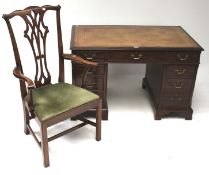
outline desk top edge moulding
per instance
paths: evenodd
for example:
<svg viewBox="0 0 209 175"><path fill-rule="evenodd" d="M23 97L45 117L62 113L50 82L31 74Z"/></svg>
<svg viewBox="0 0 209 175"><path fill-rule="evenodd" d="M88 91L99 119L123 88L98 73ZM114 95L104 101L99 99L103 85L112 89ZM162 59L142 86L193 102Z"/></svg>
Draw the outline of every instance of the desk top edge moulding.
<svg viewBox="0 0 209 175"><path fill-rule="evenodd" d="M103 100L103 106L102 113L103 119L108 119L107 88L108 64L111 63L123 63L146 64L146 70L144 78L142 82L142 87L148 91L153 105L154 118L158 120L164 117L170 116L183 117L188 120L192 119L193 110L191 108L193 92L195 84L197 71L200 61L200 54L204 49L180 26L139 26L117 25L75 25L72 27L71 46L72 53L80 56L87 60L91 60L99 63L97 69L91 71L88 76L85 88L101 96ZM83 67L73 63L72 64L73 83L79 87L80 83Z"/></svg>
<svg viewBox="0 0 209 175"><path fill-rule="evenodd" d="M106 50L106 49L110 50L127 49L139 50L143 49L150 50L162 50L166 49L167 50L171 49L184 50L190 49L198 51L202 51L204 50L184 29L180 26L151 26L117 25L75 25L72 27L71 46L71 50L82 50L86 49L95 50Z"/></svg>

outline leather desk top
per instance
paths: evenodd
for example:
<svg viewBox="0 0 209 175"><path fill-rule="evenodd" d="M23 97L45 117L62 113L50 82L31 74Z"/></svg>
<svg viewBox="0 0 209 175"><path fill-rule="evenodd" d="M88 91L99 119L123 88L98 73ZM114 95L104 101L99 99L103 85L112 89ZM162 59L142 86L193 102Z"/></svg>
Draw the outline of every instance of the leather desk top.
<svg viewBox="0 0 209 175"><path fill-rule="evenodd" d="M72 30L71 47L72 50L76 49L80 50L81 49L102 49L100 50L107 49L132 48L137 49L144 48L167 49L172 48L181 49L185 49L187 48L197 50L203 50L201 46L184 31L182 27L178 26L118 26L114 26L109 25L105 26L101 25L75 25Z"/></svg>

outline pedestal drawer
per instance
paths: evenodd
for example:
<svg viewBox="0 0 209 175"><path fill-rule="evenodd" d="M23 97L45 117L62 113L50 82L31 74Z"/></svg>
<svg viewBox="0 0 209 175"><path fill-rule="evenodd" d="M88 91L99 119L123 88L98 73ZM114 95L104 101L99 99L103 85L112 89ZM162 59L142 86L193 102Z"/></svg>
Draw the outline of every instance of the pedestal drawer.
<svg viewBox="0 0 209 175"><path fill-rule="evenodd" d="M85 88L91 91L98 90L103 90L104 86L104 81L102 77L98 76L88 76L86 80L86 83L84 87Z"/></svg>
<svg viewBox="0 0 209 175"><path fill-rule="evenodd" d="M105 69L104 65L100 64L98 66L90 68L88 72L87 71L87 76L90 75L100 75L98 76L102 75L100 76L104 75L105 71ZM79 73L80 76L83 72L85 66L84 66L80 64L73 64L73 67L74 71L78 72L77 74Z"/></svg>
<svg viewBox="0 0 209 175"><path fill-rule="evenodd" d="M172 94L174 95L163 96L161 99L161 103L163 107L176 108L184 108L189 106L190 105L189 96L190 95L178 94Z"/></svg>
<svg viewBox="0 0 209 175"><path fill-rule="evenodd" d="M167 78L189 78L193 77L194 74L196 74L197 66L195 65L173 65L171 66L167 66L167 72L166 74Z"/></svg>
<svg viewBox="0 0 209 175"><path fill-rule="evenodd" d="M190 92L190 91L192 87L193 80L191 79L167 79L165 84L164 91L166 93L179 92L183 92L187 93Z"/></svg>

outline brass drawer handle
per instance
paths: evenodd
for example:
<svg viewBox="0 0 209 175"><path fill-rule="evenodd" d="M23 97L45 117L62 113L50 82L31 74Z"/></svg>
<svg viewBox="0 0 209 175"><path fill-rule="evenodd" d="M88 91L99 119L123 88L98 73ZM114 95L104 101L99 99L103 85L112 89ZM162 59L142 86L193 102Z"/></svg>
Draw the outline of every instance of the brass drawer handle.
<svg viewBox="0 0 209 175"><path fill-rule="evenodd" d="M85 59L90 60L94 59L92 58L94 57L88 57Z"/></svg>
<svg viewBox="0 0 209 175"><path fill-rule="evenodd" d="M180 68L175 70L178 75L184 74L186 71L186 69Z"/></svg>
<svg viewBox="0 0 209 175"><path fill-rule="evenodd" d="M96 82L92 81L87 81L86 86L93 86L97 84Z"/></svg>
<svg viewBox="0 0 209 175"><path fill-rule="evenodd" d="M188 59L189 55L190 54L180 55L182 54L177 54L177 58L178 57L180 61L186 61Z"/></svg>
<svg viewBox="0 0 209 175"><path fill-rule="evenodd" d="M92 54L90 57L88 54L85 54L85 56L87 60L91 60L95 59L96 54Z"/></svg>
<svg viewBox="0 0 209 175"><path fill-rule="evenodd" d="M94 71L88 71L87 73L88 75L92 75L96 72Z"/></svg>
<svg viewBox="0 0 209 175"><path fill-rule="evenodd" d="M182 82L178 84L176 84L178 83L174 84L174 86L176 89L181 89L184 85Z"/></svg>
<svg viewBox="0 0 209 175"><path fill-rule="evenodd" d="M144 55L140 54L137 56L134 55L136 54L131 54L131 57L135 60L140 60L143 56Z"/></svg>
<svg viewBox="0 0 209 175"><path fill-rule="evenodd" d="M178 101L182 101L182 98L180 97L179 96Z"/></svg>

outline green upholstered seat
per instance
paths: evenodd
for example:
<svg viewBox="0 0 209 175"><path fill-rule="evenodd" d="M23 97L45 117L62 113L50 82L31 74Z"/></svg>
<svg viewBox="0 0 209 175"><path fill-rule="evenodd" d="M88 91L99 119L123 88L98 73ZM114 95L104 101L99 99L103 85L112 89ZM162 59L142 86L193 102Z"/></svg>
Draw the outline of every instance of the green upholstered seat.
<svg viewBox="0 0 209 175"><path fill-rule="evenodd" d="M32 94L35 113L40 120L43 121L49 118L66 111L72 109L81 105L97 99L99 98L99 96L91 92L79 87L70 84L64 83L59 83L55 84L41 87L33 90Z"/></svg>

